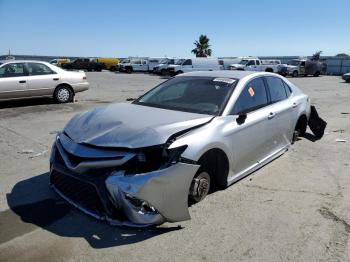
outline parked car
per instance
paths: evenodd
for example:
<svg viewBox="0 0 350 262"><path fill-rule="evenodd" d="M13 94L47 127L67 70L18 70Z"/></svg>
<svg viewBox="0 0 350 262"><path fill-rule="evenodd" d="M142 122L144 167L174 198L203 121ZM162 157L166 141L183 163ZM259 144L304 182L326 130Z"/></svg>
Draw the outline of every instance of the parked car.
<svg viewBox="0 0 350 262"><path fill-rule="evenodd" d="M85 58L79 58L75 60L74 60L71 62L62 64L61 67L65 69L86 70L89 71L97 71L101 72L104 67L104 65L103 64L92 60L93 59Z"/></svg>
<svg viewBox="0 0 350 262"><path fill-rule="evenodd" d="M192 58L190 59L186 59L178 61L175 65L169 65L168 68L169 74L173 76L179 74L190 72L199 71L208 71L221 70L222 66L219 64L219 60L215 58Z"/></svg>
<svg viewBox="0 0 350 262"><path fill-rule="evenodd" d="M279 75L265 72L223 71L193 72L179 75L157 86L132 103L119 103L97 108L73 117L55 139L50 159L50 184L56 192L74 206L93 217L107 221L113 225L144 226L157 225L166 221L173 222L190 219L187 203L196 203L204 199L210 190L215 187L226 187L255 171L284 153L296 138L296 134L304 135L310 113L310 102L308 97L295 85Z"/></svg>
<svg viewBox="0 0 350 262"><path fill-rule="evenodd" d="M70 59L64 58L61 58L57 59L52 59L49 63L53 65L61 67L63 65L61 64L68 63L70 62Z"/></svg>
<svg viewBox="0 0 350 262"><path fill-rule="evenodd" d="M89 86L84 72L69 72L62 69L49 63L38 61L29 61L13 60L11 61L4 61L0 62L0 100L18 99L40 97L54 97L58 103L64 103L73 101L74 96L77 92L81 92L87 90Z"/></svg>
<svg viewBox="0 0 350 262"><path fill-rule="evenodd" d="M164 59L162 58L140 58L136 57L138 58L132 58L128 59L128 62L121 63L119 66L119 71L128 73L137 72L152 72L157 65Z"/></svg>
<svg viewBox="0 0 350 262"><path fill-rule="evenodd" d="M281 61L279 60L261 60L257 58L245 58L247 59L243 59L237 64L231 64L229 68L231 70L236 70L255 71L261 71L278 73L281 66Z"/></svg>
<svg viewBox="0 0 350 262"><path fill-rule="evenodd" d="M160 61L164 61L164 58L149 58L147 59L148 63L148 71L153 72L155 67L159 65L162 62Z"/></svg>
<svg viewBox="0 0 350 262"><path fill-rule="evenodd" d="M145 58L130 58L132 59L128 59L124 60L120 65L119 63L119 71L122 72L130 73L135 72L148 72L149 70L148 60Z"/></svg>
<svg viewBox="0 0 350 262"><path fill-rule="evenodd" d="M153 68L153 73L157 74L166 75L168 74L168 67L169 65L173 65L177 63L180 59L171 59L167 58L160 61L160 63L158 65Z"/></svg>
<svg viewBox="0 0 350 262"><path fill-rule="evenodd" d="M103 65L103 69L106 69L112 71L116 71L120 62L121 61L117 58L107 58L99 57L91 60L98 63L101 63Z"/></svg>
<svg viewBox="0 0 350 262"><path fill-rule="evenodd" d="M307 59L293 59L287 66L288 71L288 75L295 77L302 75L300 76L305 76L312 75L316 77L317 77L321 74L323 66L321 62Z"/></svg>
<svg viewBox="0 0 350 262"><path fill-rule="evenodd" d="M350 82L350 73L345 73L347 74L343 74L342 79L343 79L347 82Z"/></svg>
<svg viewBox="0 0 350 262"><path fill-rule="evenodd" d="M230 66L233 64L237 64L243 59L239 57L237 58L221 58L219 59L219 63L223 68L225 70L230 70Z"/></svg>

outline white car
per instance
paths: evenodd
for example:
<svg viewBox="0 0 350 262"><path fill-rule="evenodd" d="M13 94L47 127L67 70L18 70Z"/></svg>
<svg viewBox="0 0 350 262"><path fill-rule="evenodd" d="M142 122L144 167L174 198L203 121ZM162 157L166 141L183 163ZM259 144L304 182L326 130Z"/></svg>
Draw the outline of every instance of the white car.
<svg viewBox="0 0 350 262"><path fill-rule="evenodd" d="M261 60L257 58L246 58L248 59L243 59L237 64L231 64L229 68L231 70L238 70L253 71L257 71L272 72L277 73L282 65L280 60Z"/></svg>
<svg viewBox="0 0 350 262"><path fill-rule="evenodd" d="M198 71L211 71L222 70L223 66L219 64L219 60L214 58L194 58L190 59L186 59L180 60L174 65L169 65L168 68L169 74L173 76L179 74Z"/></svg>
<svg viewBox="0 0 350 262"><path fill-rule="evenodd" d="M65 103L73 101L74 95L78 92L88 90L89 86L84 72L72 71L67 71L60 68L49 63L40 61L27 61L13 60L9 61L0 61L0 100L21 99L39 97L54 97L58 103Z"/></svg>

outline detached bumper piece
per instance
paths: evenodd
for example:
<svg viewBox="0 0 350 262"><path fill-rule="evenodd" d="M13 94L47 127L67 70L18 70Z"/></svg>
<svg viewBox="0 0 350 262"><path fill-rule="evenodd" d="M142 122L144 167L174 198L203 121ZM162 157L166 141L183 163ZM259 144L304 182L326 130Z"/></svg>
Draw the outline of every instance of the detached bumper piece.
<svg viewBox="0 0 350 262"><path fill-rule="evenodd" d="M66 135L61 133L54 144L50 160L51 168L50 183L55 191L63 198L71 204L85 213L98 219L108 221L111 225L141 227L161 224L167 221L174 222L190 219L188 208L188 193L192 179L199 167L198 165L183 163L179 162L166 168L150 172L138 174L126 174L123 168L125 163L132 159L135 154L129 152L113 151L104 148L90 147L86 145L76 144Z"/></svg>
<svg viewBox="0 0 350 262"><path fill-rule="evenodd" d="M310 118L308 124L312 132L313 132L317 139L321 139L323 137L325 129L327 125L327 122L326 122L321 118L319 116L315 107L316 106L311 106L311 111Z"/></svg>

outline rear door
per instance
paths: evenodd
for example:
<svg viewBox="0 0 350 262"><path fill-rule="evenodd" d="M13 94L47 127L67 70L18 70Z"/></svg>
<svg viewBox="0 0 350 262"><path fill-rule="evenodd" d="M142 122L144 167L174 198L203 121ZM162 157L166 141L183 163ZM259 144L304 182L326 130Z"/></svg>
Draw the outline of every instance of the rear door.
<svg viewBox="0 0 350 262"><path fill-rule="evenodd" d="M58 74L50 68L44 64L40 63L31 63L26 63L28 74L27 82L28 86L28 90L32 96L41 96L52 95L56 86L59 84L60 79Z"/></svg>
<svg viewBox="0 0 350 262"><path fill-rule="evenodd" d="M27 73L25 68L24 63L11 63L3 65L0 69L0 99L6 99L26 97L28 95L27 84Z"/></svg>
<svg viewBox="0 0 350 262"><path fill-rule="evenodd" d="M296 117L295 117L297 109L293 102L289 97L291 93L291 89L285 84L283 80L278 77L270 76L265 77L269 93L271 106L273 107L274 116L271 118L270 125L274 127L270 130L273 134L273 139L271 142L273 152L284 147L290 143L293 135L294 129L294 124Z"/></svg>

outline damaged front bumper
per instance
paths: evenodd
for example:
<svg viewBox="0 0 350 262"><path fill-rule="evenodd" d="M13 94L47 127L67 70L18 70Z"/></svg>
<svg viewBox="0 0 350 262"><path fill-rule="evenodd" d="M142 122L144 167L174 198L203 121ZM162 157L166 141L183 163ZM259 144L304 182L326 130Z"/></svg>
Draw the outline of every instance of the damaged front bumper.
<svg viewBox="0 0 350 262"><path fill-rule="evenodd" d="M71 204L87 214L99 219L108 221L112 225L137 226L141 227L152 225L157 225L167 222L175 222L190 219L188 208L188 194L191 182L200 165L178 162L166 168L150 172L138 174L128 175L122 170L113 170L113 168L104 166L100 168L88 169L80 169L75 170L67 163L67 154L61 147L60 151L55 144L51 158L51 169L50 182L53 188L57 193Z"/></svg>

